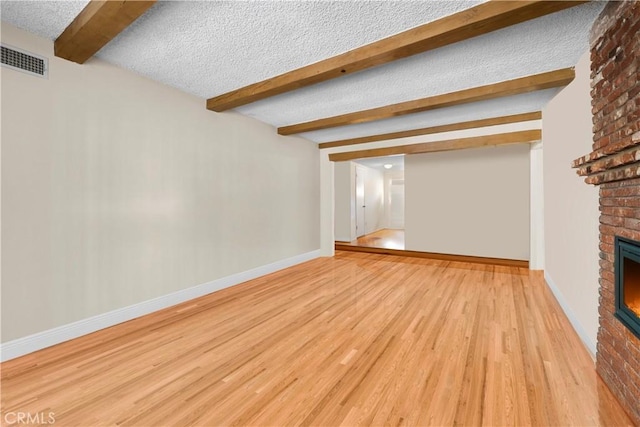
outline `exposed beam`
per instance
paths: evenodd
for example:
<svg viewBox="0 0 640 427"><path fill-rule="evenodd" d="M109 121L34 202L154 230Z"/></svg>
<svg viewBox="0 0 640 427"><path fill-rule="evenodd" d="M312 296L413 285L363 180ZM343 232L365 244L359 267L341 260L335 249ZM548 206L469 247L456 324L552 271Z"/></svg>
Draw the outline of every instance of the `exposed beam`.
<svg viewBox="0 0 640 427"><path fill-rule="evenodd" d="M431 134L469 129L535 120L541 119L542 113L539 111L527 113L519 114L476 120L436 126L410 130L368 136L322 143L318 144L320 149L331 148L343 146L360 144L379 141Z"/></svg>
<svg viewBox="0 0 640 427"><path fill-rule="evenodd" d="M263 99L397 60L471 38L585 3L587 1L536 1L489 1L440 19L414 28L310 65L261 81L207 100L207 109L220 112Z"/></svg>
<svg viewBox="0 0 640 427"><path fill-rule="evenodd" d="M528 130L514 132L473 137L406 145L393 147L329 154L329 161L345 161L372 157L376 157L405 154L417 154L456 150L521 143L532 143L541 140L541 130Z"/></svg>
<svg viewBox="0 0 640 427"><path fill-rule="evenodd" d="M574 68L567 68L487 85L429 97L360 111L311 121L278 128L278 133L282 135L288 135L359 123L367 122L447 107L536 91L551 88L564 86L570 83L575 77Z"/></svg>
<svg viewBox="0 0 640 427"><path fill-rule="evenodd" d="M141 0L108 0L104 1L92 0L87 5L65 30L54 42L54 51L56 56L81 64L85 62L151 7L155 4L156 0L145 1Z"/></svg>

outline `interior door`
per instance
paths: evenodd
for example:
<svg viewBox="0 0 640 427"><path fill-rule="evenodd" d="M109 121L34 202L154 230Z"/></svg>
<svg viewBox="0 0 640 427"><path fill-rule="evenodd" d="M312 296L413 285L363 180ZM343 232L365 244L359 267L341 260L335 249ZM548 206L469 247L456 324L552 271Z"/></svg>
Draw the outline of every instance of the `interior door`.
<svg viewBox="0 0 640 427"><path fill-rule="evenodd" d="M365 221L365 211L366 207L365 202L365 170L356 166L355 177L355 196L356 218L356 237L360 237L364 235L366 230Z"/></svg>

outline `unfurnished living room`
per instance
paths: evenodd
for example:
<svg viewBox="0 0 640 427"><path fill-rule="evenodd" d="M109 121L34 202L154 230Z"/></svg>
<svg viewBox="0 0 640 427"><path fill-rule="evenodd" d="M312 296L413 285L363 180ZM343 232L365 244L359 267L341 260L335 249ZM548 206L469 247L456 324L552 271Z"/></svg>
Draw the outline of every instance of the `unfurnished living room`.
<svg viewBox="0 0 640 427"><path fill-rule="evenodd" d="M1 1L1 250L0 425L111 426L634 426L640 419L640 1L231 0L219 1Z"/></svg>

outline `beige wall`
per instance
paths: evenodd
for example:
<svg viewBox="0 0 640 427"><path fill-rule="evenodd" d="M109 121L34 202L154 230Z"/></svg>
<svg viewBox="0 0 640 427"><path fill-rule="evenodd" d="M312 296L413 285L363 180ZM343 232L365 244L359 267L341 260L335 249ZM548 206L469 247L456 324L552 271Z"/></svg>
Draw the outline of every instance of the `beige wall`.
<svg viewBox="0 0 640 427"><path fill-rule="evenodd" d="M335 237L336 241L350 242L355 239L355 201L354 197L355 185L354 181L355 177L354 164L351 162L336 162L334 170L335 201L334 205L335 211L334 217L335 229Z"/></svg>
<svg viewBox="0 0 640 427"><path fill-rule="evenodd" d="M319 157L316 145L300 138L278 136L272 127L232 112L219 114L205 110L205 101L94 59L82 66L54 58L52 42L23 32L2 23L2 42L50 57L49 79L43 79L4 69L2 79L2 342L14 339L315 250L319 249Z"/></svg>
<svg viewBox="0 0 640 427"><path fill-rule="evenodd" d="M320 150L321 220L320 228L321 234L321 250L323 256L332 256L334 252L334 163L329 160L330 154L391 147L421 143L489 135L527 130L541 129L541 120L530 121L492 126L427 135L389 140L346 146L329 148ZM541 221L534 221L530 226L532 235L537 234L537 228L541 226ZM537 187L542 187L537 181L532 180L532 194L538 191ZM537 159L533 169L537 172L539 163ZM533 244L533 250L539 250L538 245ZM544 254L535 254L537 258L542 258ZM532 209L539 209L539 206L530 205ZM536 213L532 212L531 218L536 218ZM532 163L538 156L531 156ZM535 267L542 265L536 262ZM407 196L405 187L405 201ZM529 193L527 188L527 198ZM535 243L531 238L531 243Z"/></svg>
<svg viewBox="0 0 640 427"><path fill-rule="evenodd" d="M581 57L576 67L576 79L554 98L543 111L545 235L545 276L575 328L594 354L598 325L598 216L598 188L585 184L570 166L571 161L591 151L592 131L589 76L590 72L589 52Z"/></svg>
<svg viewBox="0 0 640 427"><path fill-rule="evenodd" d="M529 260L529 144L519 144L506 146L405 156L405 229L406 249L420 251L523 260Z"/></svg>

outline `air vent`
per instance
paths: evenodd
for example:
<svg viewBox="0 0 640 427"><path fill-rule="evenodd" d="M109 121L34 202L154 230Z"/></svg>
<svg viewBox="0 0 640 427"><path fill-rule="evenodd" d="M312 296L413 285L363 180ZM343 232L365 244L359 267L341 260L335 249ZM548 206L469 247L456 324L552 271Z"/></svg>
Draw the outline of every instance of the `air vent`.
<svg viewBox="0 0 640 427"><path fill-rule="evenodd" d="M16 48L5 45L1 45L1 62L2 66L26 73L36 76L46 78L48 70L48 59Z"/></svg>

